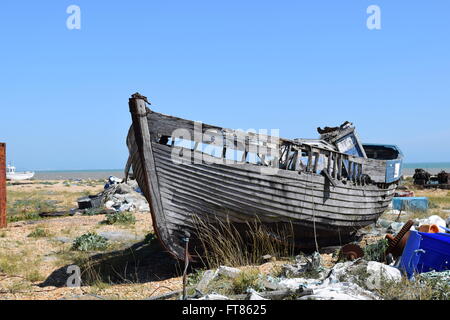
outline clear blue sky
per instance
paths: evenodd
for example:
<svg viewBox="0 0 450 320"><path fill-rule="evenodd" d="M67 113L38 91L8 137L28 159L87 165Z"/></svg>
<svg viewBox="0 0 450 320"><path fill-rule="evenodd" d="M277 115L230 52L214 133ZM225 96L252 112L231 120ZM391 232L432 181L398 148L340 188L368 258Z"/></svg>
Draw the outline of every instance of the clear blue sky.
<svg viewBox="0 0 450 320"><path fill-rule="evenodd" d="M282 137L317 138L316 126L335 126L346 120L353 121L363 141L400 145L408 162L450 161L450 0L415 1L409 0L284 1L244 0L171 1L155 0L103 1L99 0L43 1L1 0L0 5L0 141L7 141L9 158L21 169L98 169L123 168L128 154L124 139L131 121L128 109L128 97L137 90L150 98L156 111L231 128L279 128ZM373 3L381 8L382 30L370 30L366 27L367 7ZM72 3L81 7L81 30L67 30L67 7Z"/></svg>

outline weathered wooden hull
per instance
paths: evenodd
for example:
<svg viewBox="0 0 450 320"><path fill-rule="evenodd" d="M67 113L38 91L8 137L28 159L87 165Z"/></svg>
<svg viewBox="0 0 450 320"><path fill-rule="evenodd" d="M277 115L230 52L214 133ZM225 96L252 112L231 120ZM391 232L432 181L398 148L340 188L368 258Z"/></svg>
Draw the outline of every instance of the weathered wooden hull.
<svg viewBox="0 0 450 320"><path fill-rule="evenodd" d="M316 173L281 170L267 174L262 173L263 167L251 164L204 163L206 161L194 161L174 162L172 157L174 148L169 145L159 143L155 137L155 129L148 126L152 124L152 114L141 106L132 107L133 121L127 140L133 173L150 204L154 226L159 238L167 249L180 259L184 259L184 250L183 237L195 238L194 214L201 220L213 223L214 219L231 222L241 226L256 218L262 223L275 228L288 224L293 228L296 246L307 249L314 248L317 239L318 246L338 245L345 243L359 229L375 222L387 208L394 194L396 185L355 184L337 180L332 185L326 177ZM192 160L205 160L205 155L197 151L192 151Z"/></svg>

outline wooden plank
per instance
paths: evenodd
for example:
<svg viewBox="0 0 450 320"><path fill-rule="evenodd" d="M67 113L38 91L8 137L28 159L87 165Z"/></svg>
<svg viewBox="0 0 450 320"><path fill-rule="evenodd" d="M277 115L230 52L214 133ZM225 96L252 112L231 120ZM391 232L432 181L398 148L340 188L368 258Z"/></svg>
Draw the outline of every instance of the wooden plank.
<svg viewBox="0 0 450 320"><path fill-rule="evenodd" d="M139 155L139 163L143 168L141 180L145 186L147 200L150 206L154 228L163 246L170 252L176 255L178 258L183 259L184 255L184 250L176 241L175 243L168 231L164 211L161 200L158 179L154 162L153 152L151 143L152 141L148 124L147 117L148 111L145 100L139 97L132 96L129 100L129 106L132 117L134 132L135 143L137 144Z"/></svg>
<svg viewBox="0 0 450 320"><path fill-rule="evenodd" d="M332 160L332 153L331 151L327 153L327 171L329 175L331 172L333 158Z"/></svg>
<svg viewBox="0 0 450 320"><path fill-rule="evenodd" d="M204 177L193 180L192 175L185 173L178 173L174 170L167 168L163 168L162 164L159 164L160 180L171 184L178 191L185 187L186 192L197 193L201 196L211 195L215 201L219 200L223 198L224 202L220 201L216 203L221 206L225 206L229 203L235 202L251 204L252 208L260 207L265 210L268 209L289 211L301 213L303 208L307 210L312 208L311 201L304 195L297 198L287 197L282 194L270 193L270 190L264 189L259 190L248 188L239 188L239 186L229 183L222 183L221 179ZM389 203L389 199L386 201L375 203L354 202L338 200L329 200L323 205L318 196L315 204L317 209L334 214L339 213L346 215L352 215L361 216L369 212L379 209L385 209ZM242 206L243 211L247 206ZM359 211L364 209L364 212Z"/></svg>
<svg viewBox="0 0 450 320"><path fill-rule="evenodd" d="M315 152L314 155L314 167L313 172L317 174L319 161L320 157L320 153L319 152Z"/></svg>
<svg viewBox="0 0 450 320"><path fill-rule="evenodd" d="M301 160L302 152L301 150L297 150L296 153L296 159L295 166L294 170L297 172L298 172L303 169L302 166Z"/></svg>
<svg viewBox="0 0 450 320"><path fill-rule="evenodd" d="M348 165L347 176L347 180L351 181L352 175L352 163L349 159L347 163Z"/></svg>
<svg viewBox="0 0 450 320"><path fill-rule="evenodd" d="M335 184L334 180L329 173L327 169L323 169L325 170L322 170L322 172L329 181L335 188L336 186L336 182Z"/></svg>
<svg viewBox="0 0 450 320"><path fill-rule="evenodd" d="M333 153L333 173L332 175L334 179L337 179L337 174L338 158L337 160L338 155L335 153Z"/></svg>
<svg viewBox="0 0 450 320"><path fill-rule="evenodd" d="M6 144L4 143L0 143L0 228L4 228L7 227L7 214L6 207L7 203L6 180Z"/></svg>
<svg viewBox="0 0 450 320"><path fill-rule="evenodd" d="M338 175L338 180L341 180L342 178L343 159L343 155L341 154L339 154L338 157L339 158L338 165L338 170L337 177Z"/></svg>

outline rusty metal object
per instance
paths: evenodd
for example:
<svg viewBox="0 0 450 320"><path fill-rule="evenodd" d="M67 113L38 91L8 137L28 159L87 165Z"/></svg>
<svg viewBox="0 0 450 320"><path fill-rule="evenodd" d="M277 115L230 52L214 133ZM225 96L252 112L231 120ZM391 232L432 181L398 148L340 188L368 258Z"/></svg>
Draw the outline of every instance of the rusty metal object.
<svg viewBox="0 0 450 320"><path fill-rule="evenodd" d="M388 240L388 247L386 251L386 255L390 253L396 258L402 255L404 248L409 237L409 231L414 224L414 220L409 220L397 234L395 237L391 235L386 235L386 239Z"/></svg>
<svg viewBox="0 0 450 320"><path fill-rule="evenodd" d="M347 244L342 247L340 251L339 256L341 258L345 258L343 259L348 260L352 261L355 260L364 256L364 252L361 247L355 244Z"/></svg>
<svg viewBox="0 0 450 320"><path fill-rule="evenodd" d="M0 228L4 228L7 226L6 209L6 144L4 143L0 143Z"/></svg>

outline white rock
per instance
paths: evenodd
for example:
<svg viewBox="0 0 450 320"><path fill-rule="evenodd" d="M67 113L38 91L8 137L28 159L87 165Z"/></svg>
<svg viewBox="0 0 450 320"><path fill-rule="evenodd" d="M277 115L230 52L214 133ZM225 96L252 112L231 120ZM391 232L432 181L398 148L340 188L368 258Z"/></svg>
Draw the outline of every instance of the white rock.
<svg viewBox="0 0 450 320"><path fill-rule="evenodd" d="M238 270L240 269L224 266L220 266L218 269L218 274L224 276L230 277L231 278L235 278L240 274L241 270Z"/></svg>

